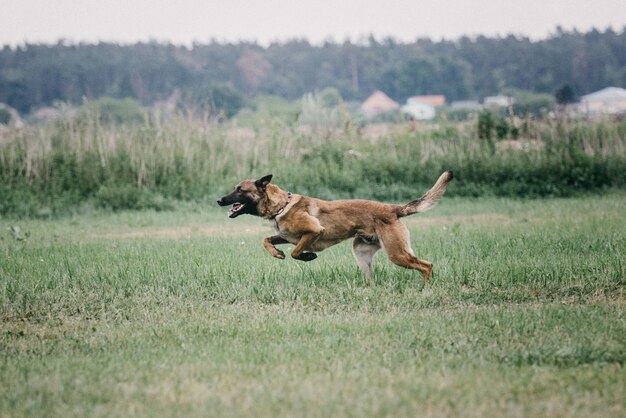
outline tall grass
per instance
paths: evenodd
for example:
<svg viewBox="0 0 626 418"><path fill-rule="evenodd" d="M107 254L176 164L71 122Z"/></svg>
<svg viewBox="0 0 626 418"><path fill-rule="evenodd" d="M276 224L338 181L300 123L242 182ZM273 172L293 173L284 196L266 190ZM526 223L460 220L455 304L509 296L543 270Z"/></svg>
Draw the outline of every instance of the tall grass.
<svg viewBox="0 0 626 418"><path fill-rule="evenodd" d="M519 141L494 143L479 139L474 125L444 124L429 126L396 125L392 133L380 138L372 138L347 124L344 130L328 131L323 138L304 130L271 120L253 133L229 126L204 124L200 121L175 117L165 124L147 122L143 124L105 125L92 115L80 118L68 118L50 125L0 131L0 214L47 215L69 210L87 201L115 208L165 208L171 200L200 200L220 194L241 179L272 173L281 185L301 193L314 194L323 198L354 197L392 200L413 198L431 184L441 171L452 168L458 174L450 195L547 196L568 196L576 193L624 186L626 182L626 124L607 121L592 123L564 122L526 124Z"/></svg>

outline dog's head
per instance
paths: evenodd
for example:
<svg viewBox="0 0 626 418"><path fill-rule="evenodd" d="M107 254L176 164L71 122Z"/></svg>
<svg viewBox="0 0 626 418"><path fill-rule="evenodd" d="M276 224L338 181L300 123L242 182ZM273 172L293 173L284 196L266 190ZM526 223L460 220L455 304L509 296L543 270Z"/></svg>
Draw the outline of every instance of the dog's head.
<svg viewBox="0 0 626 418"><path fill-rule="evenodd" d="M220 206L225 206L232 205L229 211L229 217L234 218L243 214L248 214L256 216L260 216L258 209L258 205L266 197L266 188L271 180L272 176L271 174L256 180L246 180L241 182L234 188L233 192L216 200Z"/></svg>

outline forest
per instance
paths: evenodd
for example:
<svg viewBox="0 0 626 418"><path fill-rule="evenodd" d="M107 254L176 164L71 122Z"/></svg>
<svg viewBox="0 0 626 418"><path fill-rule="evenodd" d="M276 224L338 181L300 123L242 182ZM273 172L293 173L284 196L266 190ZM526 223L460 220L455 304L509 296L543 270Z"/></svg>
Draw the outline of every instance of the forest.
<svg viewBox="0 0 626 418"><path fill-rule="evenodd" d="M190 97L194 91L209 88L227 89L242 99L269 94L292 100L310 92L334 86L345 100L362 100L378 88L399 102L417 94L444 94L448 101L480 98L513 89L553 95L565 86L579 96L608 86L626 87L626 29L616 30L566 31L558 27L549 38L537 41L515 35L493 38L483 36L444 40L418 39L411 43L402 43L390 38L379 40L372 36L357 42L328 42L316 46L303 39L263 46L255 43L211 43L182 46L154 42L123 45L108 43L74 44L61 40L54 44L26 44L15 47L5 46L0 51L0 100L24 114L60 101L79 105L85 98L91 100L102 97L133 98L146 106L180 91Z"/></svg>

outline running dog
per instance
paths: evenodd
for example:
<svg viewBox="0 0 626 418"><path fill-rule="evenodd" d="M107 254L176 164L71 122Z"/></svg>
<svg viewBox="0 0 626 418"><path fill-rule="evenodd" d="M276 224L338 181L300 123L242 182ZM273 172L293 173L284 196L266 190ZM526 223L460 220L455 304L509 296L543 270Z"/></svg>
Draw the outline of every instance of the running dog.
<svg viewBox="0 0 626 418"><path fill-rule="evenodd" d="M423 275L425 287L427 286L432 273L432 263L417 258L410 246L409 231L399 219L412 214L424 212L434 207L443 195L449 182L453 179L453 171L445 171L431 188L422 197L403 205L388 204L366 200L343 200L327 201L288 192L271 183L272 175L268 175L256 180L246 180L239 183L232 193L220 198L217 202L220 206L232 205L228 213L231 219L244 214L258 216L268 220L276 231L276 235L265 238L262 244L273 257L284 260L285 254L275 246L290 243L296 245L290 255L296 260L311 261L318 257L316 253L347 239L354 237L352 251L358 266L363 273L367 282L373 276L372 260L377 251L384 249L391 261L399 266L420 271Z"/></svg>

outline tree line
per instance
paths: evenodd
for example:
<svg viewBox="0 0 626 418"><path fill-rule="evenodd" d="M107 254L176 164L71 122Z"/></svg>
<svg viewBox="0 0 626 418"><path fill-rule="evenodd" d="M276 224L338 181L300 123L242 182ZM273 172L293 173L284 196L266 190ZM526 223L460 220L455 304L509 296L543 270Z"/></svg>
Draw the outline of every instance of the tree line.
<svg viewBox="0 0 626 418"><path fill-rule="evenodd" d="M118 98L131 97L146 105L167 98L177 90L190 99L200 89L229 89L245 98L267 93L293 100L308 92L334 86L345 100L362 100L378 88L400 102L415 94L444 94L449 101L481 98L511 89L552 94L565 87L579 96L609 86L626 86L626 27L619 32L609 29L584 32L557 30L548 38L537 42L521 36L491 37L480 36L438 41L419 39L411 43L402 43L390 38L378 40L374 37L358 42L311 44L305 40L293 40L264 47L254 43L197 43L190 47L152 42L123 45L110 43L72 44L61 41L55 44L27 44L16 47L4 46L0 53L0 101L24 113L61 101L79 104L84 98L95 99L104 96Z"/></svg>

